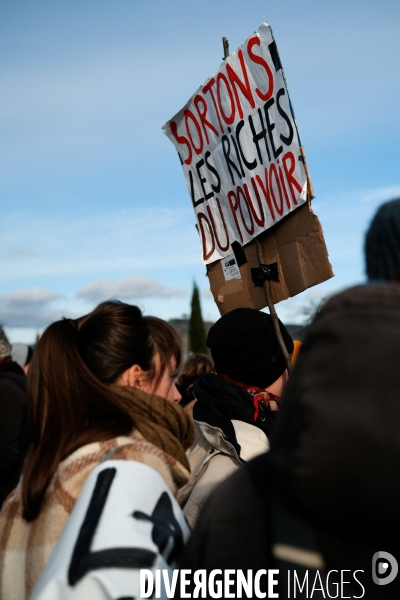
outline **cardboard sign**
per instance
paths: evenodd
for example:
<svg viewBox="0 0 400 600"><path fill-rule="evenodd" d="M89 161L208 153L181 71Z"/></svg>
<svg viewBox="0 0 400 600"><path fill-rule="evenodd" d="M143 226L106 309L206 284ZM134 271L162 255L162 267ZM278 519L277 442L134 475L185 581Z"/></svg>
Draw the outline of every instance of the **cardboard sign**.
<svg viewBox="0 0 400 600"><path fill-rule="evenodd" d="M102 463L90 474L83 487L77 502L57 543L30 600L117 600L140 597L141 571L146 570L148 575L163 571L172 575L173 567L178 554L182 549L189 536L189 530L180 508L161 476L153 469L139 462L120 460L110 460ZM168 598L164 585L159 581L159 587L155 597Z"/></svg>
<svg viewBox="0 0 400 600"><path fill-rule="evenodd" d="M279 281L270 280L269 284L273 302L278 303L334 276L328 259L328 255L320 223L317 217L310 209L308 203L260 236L264 262L267 267L276 269ZM209 278L211 291L221 315L240 307L262 309L267 305L263 287L254 285L254 272L260 268L258 260L255 242L252 242L241 249L245 260L240 267L240 279L227 280L222 264L225 259L207 266L207 274Z"/></svg>
<svg viewBox="0 0 400 600"><path fill-rule="evenodd" d="M269 25L265 22L240 48L223 62L218 72L205 82L182 109L162 129L174 144L179 154L188 188L196 214L202 249L202 261L207 264L232 254L232 243L246 244L307 201L307 178L302 160L298 133L277 48Z"/></svg>

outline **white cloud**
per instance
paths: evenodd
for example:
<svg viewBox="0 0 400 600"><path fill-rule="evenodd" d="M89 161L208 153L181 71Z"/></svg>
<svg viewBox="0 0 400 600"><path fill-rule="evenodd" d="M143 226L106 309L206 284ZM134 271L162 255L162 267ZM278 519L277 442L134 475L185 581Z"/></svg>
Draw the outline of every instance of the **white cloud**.
<svg viewBox="0 0 400 600"><path fill-rule="evenodd" d="M134 275L130 275L119 280L103 279L99 279L77 291L76 296L87 300L91 302L97 302L111 298L117 298L126 300L133 299L153 297L160 297L185 296L187 291L177 288L173 288L165 285L155 279Z"/></svg>
<svg viewBox="0 0 400 600"><path fill-rule="evenodd" d="M40 328L44 327L63 316L65 312L52 306L53 302L65 297L61 294L37 287L29 289L15 291L6 295L0 296L0 322L7 327Z"/></svg>
<svg viewBox="0 0 400 600"><path fill-rule="evenodd" d="M2 298L7 298L11 301L17 303L15 304L23 305L30 302L38 303L42 304L47 303L53 300L63 298L61 294L36 287L38 288L34 288L25 290L18 290L7 295Z"/></svg>

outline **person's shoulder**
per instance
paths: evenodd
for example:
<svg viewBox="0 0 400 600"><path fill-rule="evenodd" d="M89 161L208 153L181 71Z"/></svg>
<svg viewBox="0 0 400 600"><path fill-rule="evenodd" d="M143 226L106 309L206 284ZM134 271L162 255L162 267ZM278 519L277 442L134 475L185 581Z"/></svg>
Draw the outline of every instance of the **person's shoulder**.
<svg viewBox="0 0 400 600"><path fill-rule="evenodd" d="M213 515L220 514L222 518L226 517L226 507L229 506L233 519L241 513L248 514L250 505L257 510L263 510L268 497L269 481L269 457L268 453L264 453L245 464L238 469L223 482L218 487L208 499L204 508L204 512L208 512Z"/></svg>

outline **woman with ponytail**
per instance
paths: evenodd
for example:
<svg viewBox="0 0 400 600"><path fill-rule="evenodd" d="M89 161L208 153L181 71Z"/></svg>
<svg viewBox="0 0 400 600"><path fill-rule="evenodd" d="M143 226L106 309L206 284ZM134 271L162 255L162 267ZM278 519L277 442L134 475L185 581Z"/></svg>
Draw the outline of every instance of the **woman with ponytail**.
<svg viewBox="0 0 400 600"><path fill-rule="evenodd" d="M64 319L49 326L38 343L30 368L27 391L33 434L33 443L27 457L20 483L6 501L0 514L0 597L9 600L24 600L29 597L64 527L88 475L112 450L114 459L135 460L150 466L162 476L173 494L188 481L189 467L185 452L193 442L193 426L190 418L178 405L180 397L173 380L181 358L179 339L170 325L156 317L143 317L138 307L110 300L101 304L90 314L77 320Z"/></svg>

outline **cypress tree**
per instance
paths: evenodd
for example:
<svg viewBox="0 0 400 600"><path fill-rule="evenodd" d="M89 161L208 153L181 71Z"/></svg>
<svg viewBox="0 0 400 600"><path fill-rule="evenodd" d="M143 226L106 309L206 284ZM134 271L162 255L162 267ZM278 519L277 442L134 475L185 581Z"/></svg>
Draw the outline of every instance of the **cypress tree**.
<svg viewBox="0 0 400 600"><path fill-rule="evenodd" d="M194 285L191 303L191 314L189 324L189 350L194 353L201 353L208 354L208 349L206 345L206 333L201 311L199 292L196 283Z"/></svg>

